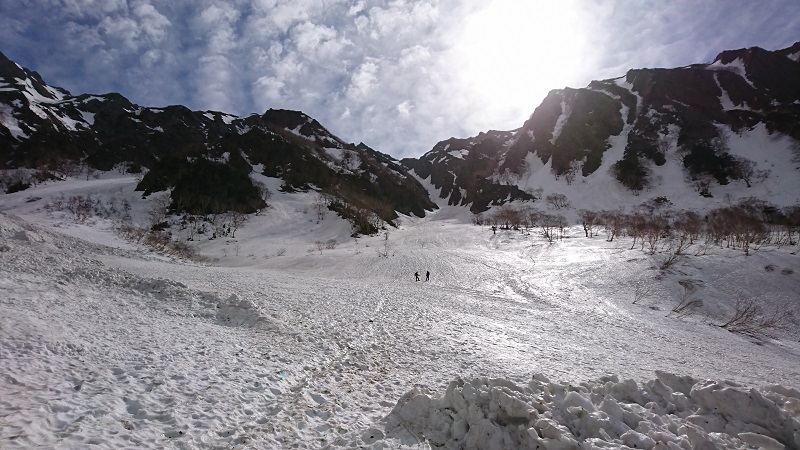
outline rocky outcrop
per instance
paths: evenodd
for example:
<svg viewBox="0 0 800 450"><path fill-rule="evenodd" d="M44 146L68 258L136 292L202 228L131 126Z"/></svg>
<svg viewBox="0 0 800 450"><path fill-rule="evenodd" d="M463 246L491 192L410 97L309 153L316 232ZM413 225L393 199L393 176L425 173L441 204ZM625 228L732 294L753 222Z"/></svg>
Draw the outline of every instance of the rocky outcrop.
<svg viewBox="0 0 800 450"><path fill-rule="evenodd" d="M265 175L281 178L286 191L315 189L338 198L352 206L374 212L384 220L391 221L400 213L421 216L436 207L418 181L397 161L366 146L346 143L326 130L319 122L298 111L268 110L262 115L239 117L215 111L194 111L179 105L162 108L144 107L134 104L118 93L74 96L65 90L47 85L38 74L23 68L0 54L0 169L35 168L60 174L83 170L146 172L138 188L146 195L174 187L173 209L200 213L220 210L255 211L264 204L249 176L255 168Z"/></svg>
<svg viewBox="0 0 800 450"><path fill-rule="evenodd" d="M469 205L474 212L482 212L492 205L529 197L517 180L530 172L531 162L537 160L550 169L551 175L569 182L576 177L589 177L608 160L607 151L613 142L624 147L622 157L610 162L611 172L619 182L635 194L651 185L653 169L665 164L667 149L679 149L688 180L708 178L720 184L743 178L743 172L752 169L752 162L729 155L725 140L726 132L740 133L763 123L770 133L800 139L800 42L786 49L771 52L757 47L722 52L710 63L670 69L632 69L623 77L592 82L587 88L552 90L520 129L508 132L490 132L468 139L442 141L419 159L403 159L403 164L414 170L419 177L430 181L450 204Z"/></svg>

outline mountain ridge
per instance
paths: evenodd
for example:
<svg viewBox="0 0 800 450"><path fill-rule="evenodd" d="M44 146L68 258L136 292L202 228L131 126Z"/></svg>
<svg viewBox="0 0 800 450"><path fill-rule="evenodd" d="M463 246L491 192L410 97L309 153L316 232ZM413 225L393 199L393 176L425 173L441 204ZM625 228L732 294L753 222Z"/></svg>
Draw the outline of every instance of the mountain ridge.
<svg viewBox="0 0 800 450"><path fill-rule="evenodd" d="M346 143L304 112L272 109L243 117L216 111L193 111L183 106L141 107L118 93L72 95L67 90L47 85L39 74L21 67L0 53L0 151L4 156L0 169L46 168L38 177L46 179L82 172L117 170L142 174L139 189L146 195L183 186L184 199L171 199L174 212L205 213L220 209L253 212L263 207L266 201L248 175L256 172L282 180L281 190L316 190L345 205L350 214L373 215L390 223L402 213L422 217L437 207L432 198L479 213L511 202L536 203L548 195L566 195L579 207L590 206L588 200L604 191L620 198L621 206L641 203L640 195L666 197L665 186L671 184L669 200L702 207L703 200L735 195L726 187L736 182L759 186L747 194L778 198L781 206L800 203L795 193L800 189L800 89L800 42L774 52L755 47L720 52L711 63L664 69L631 69L622 77L593 81L585 88L553 89L520 127L511 131L490 130L469 138L444 139L419 158L396 159L362 144ZM219 193L202 185L203 175L238 188ZM190 199L192 189L203 193Z"/></svg>
<svg viewBox="0 0 800 450"><path fill-rule="evenodd" d="M136 105L119 93L71 95L68 91L47 85L38 74L23 68L0 53L0 151L4 157L0 163L0 169L37 168L49 179L82 172L117 170L143 174L138 187L145 195L184 186L199 193L194 196L184 189L184 199L172 198L172 211L199 214L220 210L250 213L261 209L267 203L249 176L255 171L284 180L281 188L289 191L314 189L336 199L350 215L377 216L372 222L392 222L401 214L424 216L425 212L436 208L423 187L396 160L365 145L347 143L332 134L314 119L298 111L270 109L264 113L239 117L216 111L193 111L180 104L155 108ZM223 183L216 192L206 188L194 171ZM375 232L374 226L361 231Z"/></svg>
<svg viewBox="0 0 800 450"><path fill-rule="evenodd" d="M568 88L552 90L521 127L508 133L503 142L488 143L479 137L457 140L471 143L461 147L457 156L446 146L454 140L444 140L418 159L405 158L401 162L435 187L439 197L452 205L468 206L475 214L513 200L536 201L531 185L519 182L536 172L540 183L552 185L540 167L549 165L549 175L559 182L552 188L567 190L567 185L586 182L602 168L630 192L626 202L631 205L641 193L655 188L668 158L676 159L683 167L686 176L672 182L693 185L699 196L712 197L711 188L742 180L750 187L755 178L768 176L768 166L776 161L757 162L758 152L731 154L730 147L733 142L762 126L773 140L789 139L794 155L788 159L800 171L800 89L795 80L800 79L800 43L774 52L755 47L723 51L710 64L697 64L671 69L631 69L622 77L593 81L585 88ZM796 170L784 189L800 189L800 176ZM481 159L484 163L477 172L470 160Z"/></svg>

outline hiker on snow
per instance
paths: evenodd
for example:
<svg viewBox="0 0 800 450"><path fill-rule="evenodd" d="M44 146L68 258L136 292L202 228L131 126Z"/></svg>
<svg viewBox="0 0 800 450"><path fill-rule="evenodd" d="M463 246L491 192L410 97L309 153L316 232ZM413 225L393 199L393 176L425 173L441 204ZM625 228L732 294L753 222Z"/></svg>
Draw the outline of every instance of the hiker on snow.
<svg viewBox="0 0 800 450"><path fill-rule="evenodd" d="M415 275L415 281L420 281L419 272L415 272L414 277Z"/></svg>

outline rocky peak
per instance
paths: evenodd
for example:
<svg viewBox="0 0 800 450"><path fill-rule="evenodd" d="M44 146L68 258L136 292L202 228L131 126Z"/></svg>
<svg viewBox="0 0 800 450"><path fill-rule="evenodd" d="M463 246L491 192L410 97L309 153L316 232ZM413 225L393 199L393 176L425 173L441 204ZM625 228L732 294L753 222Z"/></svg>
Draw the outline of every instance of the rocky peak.
<svg viewBox="0 0 800 450"><path fill-rule="evenodd" d="M49 101L58 101L65 97L70 95L69 92L61 88L48 86L37 72L23 68L16 63L10 60L0 51L0 78L2 78L2 83L9 85L18 89L22 92L27 92L40 100Z"/></svg>
<svg viewBox="0 0 800 450"><path fill-rule="evenodd" d="M0 169L32 168L46 172L73 173L67 167L79 167L83 170L147 170L138 187L145 195L171 188L174 196L172 208L196 213L208 213L213 198L213 208L250 212L264 204L250 176L254 166L261 166L263 175L282 178L285 191L318 190L336 197L342 215L366 217L369 213L389 222L400 213L424 216L426 211L435 208L424 189L397 161L362 144L358 146L343 142L314 119L299 111L270 109L262 115L255 114L242 118L215 111L193 111L180 104L158 108L137 106L119 93L72 96L66 91L49 86L35 73L22 68L2 55L0 59L1 90L0 98ZM377 231L368 227L359 230Z"/></svg>
<svg viewBox="0 0 800 450"><path fill-rule="evenodd" d="M595 81L585 88L552 90L511 139L488 139L482 134L472 138L443 140L418 159L404 159L402 163L435 186L442 198L448 198L450 203L469 205L473 211L480 212L493 205L521 199L540 183L552 185L552 179L566 187L580 180L585 181L599 171L609 173L634 196L660 182L657 175L670 158L680 162L688 180L711 179L722 185L741 178L744 170L756 164L740 155L731 155L725 140L728 135L738 136L761 125L778 140L787 137L800 141L800 42L784 50L769 51L756 47L721 52L713 62L669 69L630 69L624 77ZM486 191L494 191L495 198L487 198Z"/></svg>

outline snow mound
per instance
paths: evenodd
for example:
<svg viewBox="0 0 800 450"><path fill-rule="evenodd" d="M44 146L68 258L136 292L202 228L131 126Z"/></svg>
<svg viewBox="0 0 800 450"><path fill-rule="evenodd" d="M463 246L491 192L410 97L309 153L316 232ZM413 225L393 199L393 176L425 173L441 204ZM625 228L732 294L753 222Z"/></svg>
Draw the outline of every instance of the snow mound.
<svg viewBox="0 0 800 450"><path fill-rule="evenodd" d="M753 446L764 448L800 448L800 391L775 385L756 389L728 382L704 381L657 371L655 380L639 385L633 380L620 381L615 375L578 385L551 383L543 376L536 374L526 387L505 379L477 378L470 381L452 380L443 396L435 397L426 388L415 388L403 395L386 420L388 434L409 443L424 439L432 446L450 449L585 448L642 448L647 449L742 448Z"/></svg>
<svg viewBox="0 0 800 450"><path fill-rule="evenodd" d="M0 240L4 240L3 247L8 251L12 245L12 241L16 241L20 243L45 243L50 241L44 234L36 231L35 227L22 223L16 223L20 221L16 216L12 216L10 221L6 219L6 214L0 214ZM13 221L15 218L17 222Z"/></svg>
<svg viewBox="0 0 800 450"><path fill-rule="evenodd" d="M218 304L217 317L217 322L222 325L251 328L260 326L268 321L260 309L251 299L239 298L237 295L234 294Z"/></svg>

